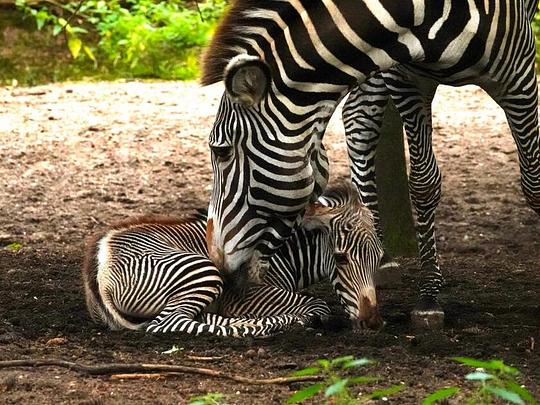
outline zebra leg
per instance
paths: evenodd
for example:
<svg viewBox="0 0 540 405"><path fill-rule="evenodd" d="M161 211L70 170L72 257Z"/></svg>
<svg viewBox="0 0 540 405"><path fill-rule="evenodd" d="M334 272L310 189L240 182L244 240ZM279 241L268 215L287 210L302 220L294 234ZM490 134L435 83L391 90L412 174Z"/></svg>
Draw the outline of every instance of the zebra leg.
<svg viewBox="0 0 540 405"><path fill-rule="evenodd" d="M330 310L326 302L320 299L307 296L275 287L266 285L250 287L244 296L240 298L231 290L224 291L219 300L219 312L222 316L231 317L243 317L248 313L252 322L255 317L277 318L282 317L287 321L291 320L304 326L309 326L321 324L329 317Z"/></svg>
<svg viewBox="0 0 540 405"><path fill-rule="evenodd" d="M435 212L441 197L441 174L437 164L432 145L432 119L431 104L438 84L430 79L410 76L397 70L384 74L385 81L403 121L408 140L410 159L409 188L412 202L417 215L417 237L419 246L421 270L420 293L419 300L411 314L412 323L415 327L428 328L441 328L444 321L444 312L438 301L438 296L443 282L443 278L438 262L435 235Z"/></svg>
<svg viewBox="0 0 540 405"><path fill-rule="evenodd" d="M505 112L507 120L517 147L521 177L521 186L528 205L540 216L540 140L538 124L538 86L533 62L531 68L523 74L516 74L515 77L520 79L519 86L513 83L510 90L504 91L493 89L490 85L482 86L501 107Z"/></svg>
<svg viewBox="0 0 540 405"><path fill-rule="evenodd" d="M364 205L369 208L373 215L376 232L382 242L383 237L379 214L375 166L376 149L380 138L380 133L387 104L389 100L389 93L381 73L372 76L363 83L354 87L349 94L343 107L342 116L348 149L352 182L358 190ZM377 286L382 284L389 285L393 284L398 281L395 276L398 265L385 250L377 276Z"/></svg>
<svg viewBox="0 0 540 405"><path fill-rule="evenodd" d="M357 188L364 204L372 212L378 237L382 240L382 232L378 207L377 188L376 184L375 163L376 149L379 141L383 118L389 96L382 74L373 75L363 83L354 87L349 94L343 107L342 116L348 149L352 182Z"/></svg>

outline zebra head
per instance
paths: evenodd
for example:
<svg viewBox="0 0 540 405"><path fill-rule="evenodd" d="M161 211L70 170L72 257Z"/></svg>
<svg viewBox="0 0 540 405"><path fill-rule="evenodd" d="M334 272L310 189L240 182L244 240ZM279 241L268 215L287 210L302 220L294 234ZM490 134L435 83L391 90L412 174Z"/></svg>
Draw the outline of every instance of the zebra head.
<svg viewBox="0 0 540 405"><path fill-rule="evenodd" d="M265 62L256 57L241 55L231 59L225 70L225 93L222 98L209 141L213 173L213 187L209 207L207 238L210 258L237 287L245 284L246 279L257 282L263 277L266 259L290 236L295 225L300 219L306 206L317 199L326 186L328 175L328 160L321 139L332 109L317 106L306 108L309 112L294 122L287 113L289 107L283 108L286 101L272 85L270 70Z"/></svg>
<svg viewBox="0 0 540 405"><path fill-rule="evenodd" d="M329 190L316 203L309 206L304 219L304 226L321 226L326 227L333 245L335 265L335 269L330 275L333 286L342 304L353 323L353 329L381 329L383 321L379 313L374 280L375 273L379 267L383 252L382 244L376 234L371 213L362 203L356 191L350 185L333 188Z"/></svg>

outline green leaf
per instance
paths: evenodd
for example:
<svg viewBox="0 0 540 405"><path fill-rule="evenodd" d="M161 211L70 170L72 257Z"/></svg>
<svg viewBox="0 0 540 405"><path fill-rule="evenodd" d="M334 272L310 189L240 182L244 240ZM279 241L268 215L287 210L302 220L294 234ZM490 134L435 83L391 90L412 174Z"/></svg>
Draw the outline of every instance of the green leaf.
<svg viewBox="0 0 540 405"><path fill-rule="evenodd" d="M323 383L317 383L297 392L290 397L287 401L288 404L291 404L300 402L304 400L312 397L318 393L319 392L320 392L323 387Z"/></svg>
<svg viewBox="0 0 540 405"><path fill-rule="evenodd" d="M369 398L374 399L379 399L385 396L389 396L394 394L404 389L404 385L395 385L390 387L373 391L369 394Z"/></svg>
<svg viewBox="0 0 540 405"><path fill-rule="evenodd" d="M502 360L494 360L486 361L469 358L463 357L456 357L452 359L466 365L477 368L482 368L488 370L497 370L509 374L519 374L519 369L506 365Z"/></svg>
<svg viewBox="0 0 540 405"><path fill-rule="evenodd" d="M484 361L471 358L461 357L456 357L452 359L462 364L477 368L491 369L493 368L492 363L491 361Z"/></svg>
<svg viewBox="0 0 540 405"><path fill-rule="evenodd" d="M506 384L508 390L516 393L522 398L526 401L533 404L536 404L537 402L529 391L518 384L512 381L507 381Z"/></svg>
<svg viewBox="0 0 540 405"><path fill-rule="evenodd" d="M509 391L505 389L497 387L493 387L489 385L485 387L486 391L490 392L496 396L512 403L520 405L525 405L525 403L517 393Z"/></svg>
<svg viewBox="0 0 540 405"><path fill-rule="evenodd" d="M69 35L68 40L68 47L70 51L73 58L73 59L77 59L80 53L82 46L82 41L77 37L73 35Z"/></svg>
<svg viewBox="0 0 540 405"><path fill-rule="evenodd" d="M309 367L301 370L296 371L291 375L294 376L303 376L314 375L320 372L320 368L316 367Z"/></svg>
<svg viewBox="0 0 540 405"><path fill-rule="evenodd" d="M430 405L442 399L444 399L456 394L456 393L460 391L458 387L451 387L449 388L439 389L425 398L421 403L421 405Z"/></svg>
<svg viewBox="0 0 540 405"><path fill-rule="evenodd" d="M493 369L495 369L499 370L504 373L511 374L519 374L519 370L516 368L506 365L503 361L499 360L493 360L491 361L490 361L492 370Z"/></svg>
<svg viewBox="0 0 540 405"><path fill-rule="evenodd" d="M21 243L15 242L14 242L5 246L5 248L12 251L17 252L23 247Z"/></svg>
<svg viewBox="0 0 540 405"><path fill-rule="evenodd" d="M341 379L328 387L325 391L325 396L327 397L335 395L343 391L349 381L348 379Z"/></svg>
<svg viewBox="0 0 540 405"><path fill-rule="evenodd" d="M36 23L38 31L39 30L41 30L46 22L48 21L49 17L48 13L46 11L42 10L41 10L35 14Z"/></svg>
<svg viewBox="0 0 540 405"><path fill-rule="evenodd" d="M343 368L345 369L362 366L373 363L375 362L371 360L366 358L362 358L360 359L355 359L348 361L343 364Z"/></svg>
<svg viewBox="0 0 540 405"><path fill-rule="evenodd" d="M483 381L494 378L494 376L488 373L478 371L467 374L465 377L467 380L471 380L476 381L476 380Z"/></svg>
<svg viewBox="0 0 540 405"><path fill-rule="evenodd" d="M189 405L213 405L226 404L220 400L224 398L224 394L218 392L216 393L208 393L204 395L200 396L196 396L189 399L188 402Z"/></svg>
<svg viewBox="0 0 540 405"><path fill-rule="evenodd" d="M70 32L75 33L84 33L85 35L89 31L81 27L72 27Z"/></svg>
<svg viewBox="0 0 540 405"><path fill-rule="evenodd" d="M358 377L353 377L349 379L349 382L352 384L358 384L365 383L376 382L380 380L381 379L377 377L365 376L356 376Z"/></svg>
<svg viewBox="0 0 540 405"><path fill-rule="evenodd" d="M354 360L354 356L350 355L346 356L338 357L332 360L330 364L334 366L335 365L337 365L348 362L352 360Z"/></svg>
<svg viewBox="0 0 540 405"><path fill-rule="evenodd" d="M62 30L63 29L63 25L56 23L53 28L53 36L57 36Z"/></svg>
<svg viewBox="0 0 540 405"><path fill-rule="evenodd" d="M325 369L329 367L330 365L330 361L326 359L320 359L317 361L319 365Z"/></svg>
<svg viewBox="0 0 540 405"><path fill-rule="evenodd" d="M83 50L88 57L93 61L95 65L97 65L97 61L91 49L87 46L83 46Z"/></svg>

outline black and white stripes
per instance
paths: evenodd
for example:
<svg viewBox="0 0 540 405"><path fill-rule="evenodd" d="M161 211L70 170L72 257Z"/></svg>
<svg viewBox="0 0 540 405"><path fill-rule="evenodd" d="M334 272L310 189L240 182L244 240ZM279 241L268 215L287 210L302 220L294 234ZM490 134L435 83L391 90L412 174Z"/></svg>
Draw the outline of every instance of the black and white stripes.
<svg viewBox="0 0 540 405"><path fill-rule="evenodd" d="M322 204L314 204L303 225L277 255L271 258L265 285L252 286L241 296L230 290L223 291L223 282L219 271L208 258L205 242L206 214L202 211L181 219L144 217L118 225L90 242L83 272L87 306L92 317L114 328L145 329L149 332L187 332L195 335L206 333L227 336L262 336L275 333L294 323L308 324L329 314L329 309L324 301L295 292L328 277L355 327L379 328L382 323L377 307L373 278L383 251L375 233L370 213L359 201L358 195L349 188L344 188L327 197Z"/></svg>
<svg viewBox="0 0 540 405"><path fill-rule="evenodd" d="M399 65L415 75L423 75L439 82L449 80L455 85L470 82L472 77L505 108L519 151L523 190L531 207L540 213L540 158L537 125L537 93L534 68L534 43L528 17L534 7L519 0L320 0L236 0L218 30L204 61L203 85L223 80L226 87L209 140L212 156L214 181L209 213L208 243L212 260L226 273L231 274L251 268L280 246L289 235L307 205L318 197L325 186L328 175L328 165L322 144L322 137L328 121L338 102L350 89L378 71L385 71ZM415 135L409 146L418 159L411 164L411 191L417 195L415 207L426 207L419 217L422 257L429 265L421 290L421 308L438 310L437 297L442 279L437 264L431 261L436 254L432 236L433 212L440 195L440 176L430 145L430 110L416 112L414 100L419 100L417 92L403 93L397 107L412 117L406 124Z"/></svg>

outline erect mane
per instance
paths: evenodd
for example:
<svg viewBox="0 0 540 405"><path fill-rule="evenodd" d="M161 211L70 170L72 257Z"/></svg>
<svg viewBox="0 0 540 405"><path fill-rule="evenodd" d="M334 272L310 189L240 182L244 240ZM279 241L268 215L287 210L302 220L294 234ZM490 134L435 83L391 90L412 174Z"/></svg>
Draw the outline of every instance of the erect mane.
<svg viewBox="0 0 540 405"><path fill-rule="evenodd" d="M323 193L322 197L327 197L333 199L344 200L348 203L361 203L360 197L356 189L350 182L345 182L334 185L327 187Z"/></svg>
<svg viewBox="0 0 540 405"><path fill-rule="evenodd" d="M234 0L232 4L219 24L214 34L212 41L204 53L202 60L202 70L201 85L209 85L221 81L223 77L224 70L228 63L239 52L235 48L238 44L237 39L242 32L241 27L245 26L248 19L245 15L245 11L268 7L270 0Z"/></svg>

